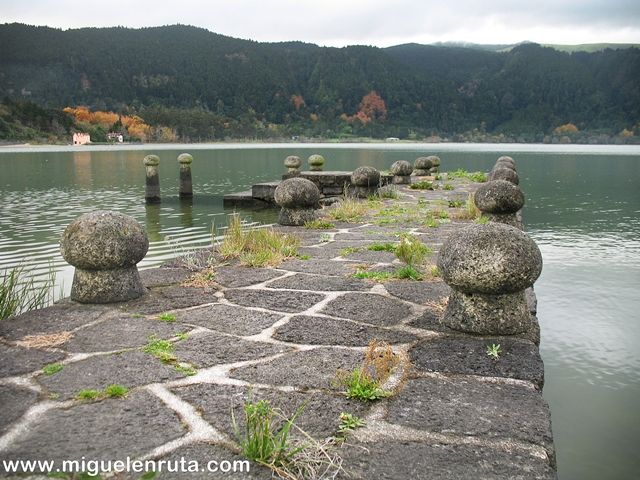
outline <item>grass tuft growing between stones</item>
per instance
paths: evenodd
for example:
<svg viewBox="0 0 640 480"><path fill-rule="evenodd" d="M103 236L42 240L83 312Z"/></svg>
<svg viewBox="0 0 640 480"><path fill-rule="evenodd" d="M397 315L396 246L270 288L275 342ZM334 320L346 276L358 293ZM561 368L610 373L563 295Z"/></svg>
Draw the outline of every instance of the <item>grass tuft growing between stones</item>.
<svg viewBox="0 0 640 480"><path fill-rule="evenodd" d="M231 413L234 431L243 456L269 468L279 477L285 479L309 479L334 478L341 470L342 460L333 449L333 440L329 439L321 443L314 439L296 425L297 420L304 410L305 405L300 406L292 416L288 418L280 410L273 408L267 400L254 401L249 400L244 403L244 429L237 423L233 409ZM291 434L294 430L305 437L304 441L295 440Z"/></svg>
<svg viewBox="0 0 640 480"><path fill-rule="evenodd" d="M426 180L421 180L410 185L410 188L416 190L433 190L435 189L435 185L431 182Z"/></svg>
<svg viewBox="0 0 640 480"><path fill-rule="evenodd" d="M392 243L387 242L385 243L376 243L366 246L367 250L374 251L380 251L395 252L397 247L398 246Z"/></svg>
<svg viewBox="0 0 640 480"><path fill-rule="evenodd" d="M367 279L382 282L395 278L393 272L377 271L372 271L364 269L357 269L355 273L351 276L354 278L361 279Z"/></svg>
<svg viewBox="0 0 640 480"><path fill-rule="evenodd" d="M447 179L465 179L474 182L482 183L487 181L487 177L486 173L478 171L474 172L468 172L464 169L459 169L452 172L447 172Z"/></svg>
<svg viewBox="0 0 640 480"><path fill-rule="evenodd" d="M467 220L475 220L481 216L481 212L475 204L473 194L470 192L462 210L458 211L454 214L454 218L458 219Z"/></svg>
<svg viewBox="0 0 640 480"><path fill-rule="evenodd" d="M328 211L328 216L337 221L341 221L349 223L354 223L360 221L367 211L368 207L365 203L361 202L354 198L346 197Z"/></svg>
<svg viewBox="0 0 640 480"><path fill-rule="evenodd" d="M106 387L104 391L105 396L111 398L123 398L127 396L129 389L123 385L117 384L113 384Z"/></svg>
<svg viewBox="0 0 640 480"><path fill-rule="evenodd" d="M350 371L338 370L336 374L335 385L344 388L344 393L347 397L367 402L370 402L391 396L392 392L382 388L382 386L390 376L398 361L390 345L385 342L374 339L369 344L365 352L365 357L361 365Z"/></svg>
<svg viewBox="0 0 640 480"><path fill-rule="evenodd" d="M215 286L215 271L213 267L208 267L191 275L186 281L181 284L182 286L187 287L206 288Z"/></svg>
<svg viewBox="0 0 640 480"><path fill-rule="evenodd" d="M176 356L173 353L173 345L170 341L166 340L158 339L153 336L149 339L149 343L144 347L143 346L143 351L152 355L157 358L162 362L167 364L176 362L177 360Z"/></svg>
<svg viewBox="0 0 640 480"><path fill-rule="evenodd" d="M218 248L219 252L226 259L239 258L241 265L253 267L276 266L286 259L296 257L300 242L299 236L281 233L269 228L246 230L242 228L242 223L238 215L233 215L226 232Z"/></svg>
<svg viewBox="0 0 640 480"><path fill-rule="evenodd" d="M42 369L44 374L48 376L54 375L55 374L63 370L64 366L61 364L57 363L53 363L45 366Z"/></svg>
<svg viewBox="0 0 640 480"><path fill-rule="evenodd" d="M102 395L102 392L99 391L94 389L83 389L78 392L75 397L78 400L82 400L91 401L99 399Z"/></svg>
<svg viewBox="0 0 640 480"><path fill-rule="evenodd" d="M26 269L24 266L18 266L4 271L0 279L0 320L7 318L29 311L44 307L55 300L54 295L54 288L56 275L51 263L45 278L37 279L32 276L25 275Z"/></svg>
<svg viewBox="0 0 640 480"><path fill-rule="evenodd" d="M304 227L308 229L331 229L335 228L335 224L332 223L328 221L321 219L316 219L305 222Z"/></svg>
<svg viewBox="0 0 640 480"><path fill-rule="evenodd" d="M416 267L422 264L427 256L432 254L433 250L419 240L413 234L402 234L399 245L396 247L395 252L397 258L409 266Z"/></svg>
<svg viewBox="0 0 640 480"><path fill-rule="evenodd" d="M168 323L172 323L176 321L176 315L171 313L163 312L158 316L158 320Z"/></svg>

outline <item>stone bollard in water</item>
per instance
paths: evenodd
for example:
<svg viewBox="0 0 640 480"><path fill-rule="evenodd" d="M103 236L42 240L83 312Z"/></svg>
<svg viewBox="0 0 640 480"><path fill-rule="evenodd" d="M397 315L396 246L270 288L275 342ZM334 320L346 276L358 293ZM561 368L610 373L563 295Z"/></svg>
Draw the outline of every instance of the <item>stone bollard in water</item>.
<svg viewBox="0 0 640 480"><path fill-rule="evenodd" d="M147 203L160 203L161 198L158 167L159 165L159 157L155 155L148 155L144 157L144 163L146 172L145 195L145 199Z"/></svg>
<svg viewBox="0 0 640 480"><path fill-rule="evenodd" d="M357 168L352 172L350 180L356 197L361 198L366 198L377 193L377 191L380 185L380 172L372 166L363 166Z"/></svg>
<svg viewBox="0 0 640 480"><path fill-rule="evenodd" d="M400 160L392 163L390 170L393 175L392 182L394 184L410 184L410 176L413 171L413 167L410 162L404 160Z"/></svg>
<svg viewBox="0 0 640 480"><path fill-rule="evenodd" d="M70 299L83 303L109 303L127 301L142 296L145 291L140 279L136 265L145 255L148 249L149 242L144 228L130 216L111 211L96 211L81 216L68 225L61 238L61 253L65 260L76 268L71 291Z"/></svg>
<svg viewBox="0 0 640 480"><path fill-rule="evenodd" d="M297 156L290 155L286 157L284 161L285 168L287 166L287 173L292 175L300 173L300 168L302 164L301 159Z"/></svg>
<svg viewBox="0 0 640 480"><path fill-rule="evenodd" d="M438 266L444 280L453 290L442 323L455 330L478 334L493 335L509 335L522 333L528 330L530 323L530 315L525 296L525 289L532 286L541 273L542 265L541 253L534 241L517 228L497 223L490 223L482 225L470 225L455 235L450 236L441 249L438 260Z"/></svg>
<svg viewBox="0 0 640 480"><path fill-rule="evenodd" d="M300 226L316 218L316 209L319 208L320 192L317 186L309 180L298 177L294 177L282 181L275 190L274 197L276 204L281 207L278 222L280 225L291 226Z"/></svg>
<svg viewBox="0 0 640 480"><path fill-rule="evenodd" d="M193 161L193 156L187 153L181 153L177 158L180 166L179 181L179 197L184 198L193 196L192 178L191 169L191 165Z"/></svg>
<svg viewBox="0 0 640 480"><path fill-rule="evenodd" d="M428 176L433 165L432 157L430 156L428 157L418 157L414 162L414 166L412 174L415 176Z"/></svg>
<svg viewBox="0 0 640 480"><path fill-rule="evenodd" d="M325 161L324 157L318 154L314 154L308 157L308 162L310 171L322 171L325 163Z"/></svg>
<svg viewBox="0 0 640 480"><path fill-rule="evenodd" d="M481 185L476 191L474 195L474 203L487 219L492 222L502 223L513 226L522 230L522 223L516 213L523 208L525 201L524 195L519 186L504 180L492 180Z"/></svg>

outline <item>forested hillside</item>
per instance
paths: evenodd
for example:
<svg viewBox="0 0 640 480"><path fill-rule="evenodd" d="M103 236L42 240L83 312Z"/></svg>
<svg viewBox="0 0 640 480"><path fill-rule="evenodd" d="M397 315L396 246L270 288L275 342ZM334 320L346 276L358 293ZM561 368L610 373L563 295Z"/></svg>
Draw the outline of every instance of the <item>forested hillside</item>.
<svg viewBox="0 0 640 480"><path fill-rule="evenodd" d="M296 42L270 44L225 37L203 29L181 25L139 29L114 28L63 30L17 24L0 24L0 97L5 99L0 107L0 136L23 138L31 123L24 111L50 112L58 135L84 125L70 126L55 115L65 107L80 107L143 119L150 129L139 137L148 140L162 132L177 141L221 140L225 138L352 137L357 136L410 138L445 137L460 140L514 139L532 141L633 141L640 132L640 54L639 48L568 53L527 43L504 52L449 46L402 45L384 49L362 46L327 48ZM40 121L41 131L48 132L45 122Z"/></svg>

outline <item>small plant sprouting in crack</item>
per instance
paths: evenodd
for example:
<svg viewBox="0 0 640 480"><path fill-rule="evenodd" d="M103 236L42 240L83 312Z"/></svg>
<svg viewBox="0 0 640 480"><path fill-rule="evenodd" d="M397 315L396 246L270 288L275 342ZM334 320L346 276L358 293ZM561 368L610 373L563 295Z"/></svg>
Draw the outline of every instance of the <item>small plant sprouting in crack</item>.
<svg viewBox="0 0 640 480"><path fill-rule="evenodd" d="M176 321L176 315L171 313L163 312L158 316L158 320L169 323L172 323Z"/></svg>
<svg viewBox="0 0 640 480"><path fill-rule="evenodd" d="M44 366L42 369L44 374L48 376L54 375L55 374L61 371L65 367L61 364L59 363L52 363L54 364L49 364Z"/></svg>
<svg viewBox="0 0 640 480"><path fill-rule="evenodd" d="M161 362L169 364L170 363L175 363L177 360L176 356L173 353L173 345L170 341L166 340L159 339L154 336L149 338L149 342L143 349L144 352L152 355L160 360Z"/></svg>
<svg viewBox="0 0 640 480"><path fill-rule="evenodd" d="M340 440L344 440L349 433L356 429L364 426L366 422L357 416L350 413L342 412L339 417L340 423L338 427L338 433L337 438Z"/></svg>
<svg viewBox="0 0 640 480"><path fill-rule="evenodd" d="M112 398L123 398L127 396L129 389L123 385L117 384L112 384L105 388L104 392L105 396Z"/></svg>
<svg viewBox="0 0 640 480"><path fill-rule="evenodd" d="M336 371L336 377L334 383L337 387L345 389L344 393L348 398L352 398L367 402L381 399L392 395L392 392L382 388L382 386L389 377L392 371L398 363L398 359L395 355L390 345L385 342L374 339L369 344L365 352L365 357L360 367L357 367L350 371L340 370Z"/></svg>
<svg viewBox="0 0 640 480"><path fill-rule="evenodd" d="M83 400L92 401L97 400L102 397L102 392L99 391L94 389L83 389L78 392L75 397L78 400Z"/></svg>
<svg viewBox="0 0 640 480"><path fill-rule="evenodd" d="M316 219L305 222L304 227L307 229L331 229L335 228L335 224L332 223L328 221L321 219Z"/></svg>
<svg viewBox="0 0 640 480"><path fill-rule="evenodd" d="M497 361L502 353L501 347L500 344L493 344L491 345L487 345L486 350L486 355Z"/></svg>
<svg viewBox="0 0 640 480"><path fill-rule="evenodd" d="M342 460L334 450L335 440L331 438L320 443L295 424L305 407L304 403L289 419L280 410L273 408L267 400L254 401L248 399L243 406L245 421L244 432L236 420L233 409L231 413L233 428L242 453L245 457L269 468L280 478L291 480L306 478L312 479L333 478L342 470ZM304 441L292 438L291 434L293 430L305 437Z"/></svg>

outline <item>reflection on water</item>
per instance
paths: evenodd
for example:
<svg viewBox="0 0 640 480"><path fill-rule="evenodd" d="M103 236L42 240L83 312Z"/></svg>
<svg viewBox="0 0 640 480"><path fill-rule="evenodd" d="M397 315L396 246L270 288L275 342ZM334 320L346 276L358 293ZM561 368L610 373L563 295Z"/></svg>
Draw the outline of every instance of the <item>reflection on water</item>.
<svg viewBox="0 0 640 480"><path fill-rule="evenodd" d="M44 271L51 260L69 289L71 272L58 253L58 241L64 227L79 215L96 209L114 209L133 216L146 226L150 239L150 251L141 264L142 268L156 265L185 251L211 244L211 229L227 223L221 197L226 193L248 189L254 182L275 180L282 172L282 158L292 154L305 158L312 153L324 154L329 169L348 170L367 164L383 169L398 159L412 160L426 154L439 153L445 169L488 170L500 154L514 154L527 201L524 213L527 228L542 250L544 261L543 273L536 284L546 381L544 395L551 407L560 479L636 478L640 463L636 450L640 440L640 230L640 151L639 147L501 145L413 145L396 144L349 147L330 145L307 147L298 145L276 146L176 146L117 148L101 147L67 151L63 149L0 149L0 248L0 269L25 261L35 273ZM144 155L159 154L163 203L144 205ZM195 154L192 169L195 195L192 201L178 200L178 154L186 150ZM273 222L277 213L272 210L253 214L254 221Z"/></svg>

